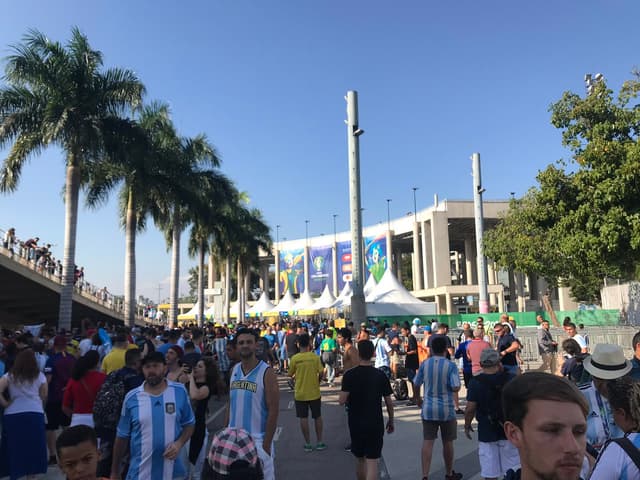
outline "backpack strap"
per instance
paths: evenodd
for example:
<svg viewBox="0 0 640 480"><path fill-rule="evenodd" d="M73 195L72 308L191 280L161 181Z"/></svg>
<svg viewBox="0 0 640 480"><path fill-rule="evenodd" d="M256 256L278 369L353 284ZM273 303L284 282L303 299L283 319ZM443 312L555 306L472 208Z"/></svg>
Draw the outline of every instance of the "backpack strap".
<svg viewBox="0 0 640 480"><path fill-rule="evenodd" d="M640 471L640 450L626 437L621 438L613 439L612 441L620 446L630 458Z"/></svg>

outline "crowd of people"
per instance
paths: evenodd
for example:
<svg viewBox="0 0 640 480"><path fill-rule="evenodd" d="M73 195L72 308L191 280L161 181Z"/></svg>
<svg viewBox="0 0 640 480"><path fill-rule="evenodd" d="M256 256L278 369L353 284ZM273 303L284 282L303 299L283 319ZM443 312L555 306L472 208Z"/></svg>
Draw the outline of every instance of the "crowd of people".
<svg viewBox="0 0 640 480"><path fill-rule="evenodd" d="M133 328L84 325L82 331L2 331L0 338L0 405L3 409L0 448L0 475L12 478L43 474L54 463L71 479L86 474L112 478L275 478L274 440L279 408L278 374L289 377L305 453L328 449L323 433L321 383L331 387L340 382L339 403L346 405L350 444L345 446L355 456L357 480L376 480L385 435L394 432L394 397L420 409L423 434L421 451L422 479L429 480L435 441L440 434L446 480L462 479L454 464L459 417L468 438L477 437L482 478L640 479L637 451L640 444L640 332L633 338L634 358L628 361L619 345L597 344L592 350L569 320L564 327L568 338L560 343L567 356L558 354L559 343L550 335L548 322L540 318L537 335L542 363L537 372L521 372L520 345L513 320L505 316L489 329L481 317L452 336L446 324L422 325L418 319L401 325L364 322L357 329L352 322L302 322L193 326L180 329ZM210 397L227 399L225 427L211 439L205 424ZM466 402L459 400L464 385ZM308 416L312 416L314 442ZM76 461L83 452L87 461Z"/></svg>

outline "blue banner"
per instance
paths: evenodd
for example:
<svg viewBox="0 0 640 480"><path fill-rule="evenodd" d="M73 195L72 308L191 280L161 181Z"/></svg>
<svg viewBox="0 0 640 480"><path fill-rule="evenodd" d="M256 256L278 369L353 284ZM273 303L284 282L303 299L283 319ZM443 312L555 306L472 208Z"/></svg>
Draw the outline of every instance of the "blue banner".
<svg viewBox="0 0 640 480"><path fill-rule="evenodd" d="M309 270L309 293L314 294L321 294L327 284L332 289L333 281L333 259L331 246L326 246L322 247L309 247L309 259L307 267Z"/></svg>
<svg viewBox="0 0 640 480"><path fill-rule="evenodd" d="M341 291L346 283L352 281L352 261L351 242L349 241L337 242L338 280L338 290Z"/></svg>
<svg viewBox="0 0 640 480"><path fill-rule="evenodd" d="M279 278L281 294L284 294L289 288L294 296L304 292L304 249L294 249L279 252L280 269Z"/></svg>
<svg viewBox="0 0 640 480"><path fill-rule="evenodd" d="M367 280L369 275L373 275L376 281L379 282L386 270L388 265L387 258L386 234L381 234L374 237L367 237L364 239L365 247L364 254L366 270L368 271Z"/></svg>

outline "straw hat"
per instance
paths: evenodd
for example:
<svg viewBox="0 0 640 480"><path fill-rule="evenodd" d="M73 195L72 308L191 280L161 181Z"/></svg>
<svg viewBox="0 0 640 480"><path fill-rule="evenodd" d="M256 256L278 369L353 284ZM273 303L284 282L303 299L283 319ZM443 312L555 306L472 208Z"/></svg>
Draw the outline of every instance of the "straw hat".
<svg viewBox="0 0 640 480"><path fill-rule="evenodd" d="M609 380L620 378L630 372L632 368L631 362L625 358L622 348L618 345L610 344L597 344L594 349L592 354L583 360L583 366L592 376L600 379Z"/></svg>

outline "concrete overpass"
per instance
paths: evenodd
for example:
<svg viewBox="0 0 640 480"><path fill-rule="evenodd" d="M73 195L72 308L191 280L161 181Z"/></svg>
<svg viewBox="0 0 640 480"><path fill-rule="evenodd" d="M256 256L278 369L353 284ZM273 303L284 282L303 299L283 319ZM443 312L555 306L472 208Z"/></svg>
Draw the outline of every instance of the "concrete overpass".
<svg viewBox="0 0 640 480"><path fill-rule="evenodd" d="M34 268L34 264L16 255L12 257L8 251L0 246L0 325L28 325L44 323L48 325L57 325L60 293L63 288L57 276L38 271ZM123 323L123 318L122 306L114 301L113 297L109 296L103 300L87 290L76 289L73 295L72 326L80 326L82 318L89 318L94 321L102 321L112 323Z"/></svg>

